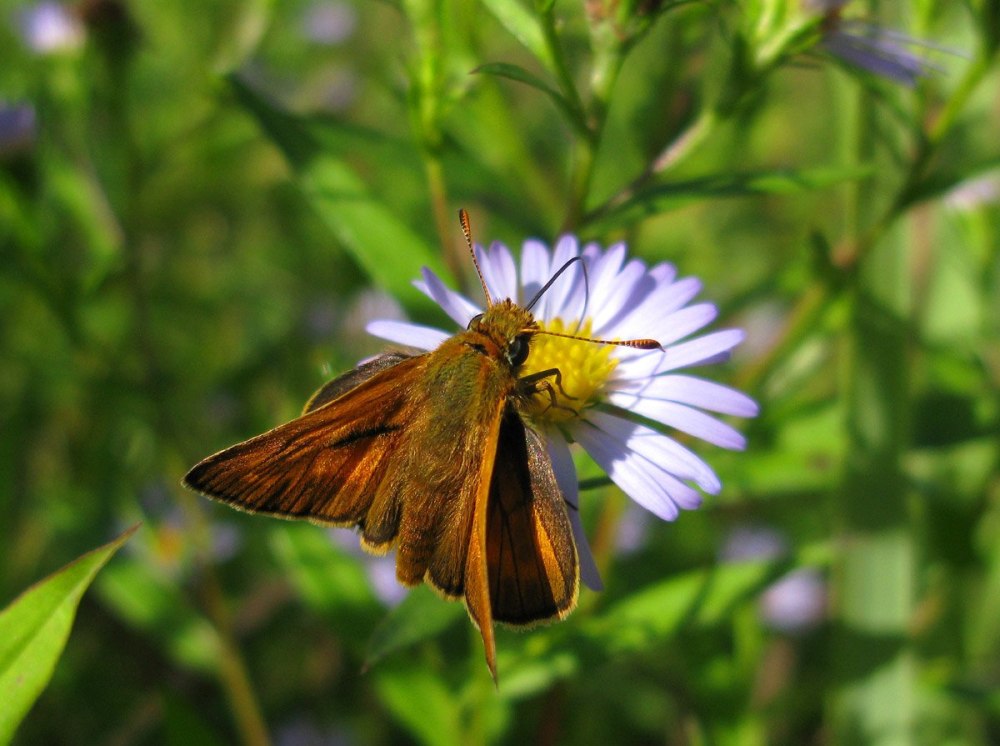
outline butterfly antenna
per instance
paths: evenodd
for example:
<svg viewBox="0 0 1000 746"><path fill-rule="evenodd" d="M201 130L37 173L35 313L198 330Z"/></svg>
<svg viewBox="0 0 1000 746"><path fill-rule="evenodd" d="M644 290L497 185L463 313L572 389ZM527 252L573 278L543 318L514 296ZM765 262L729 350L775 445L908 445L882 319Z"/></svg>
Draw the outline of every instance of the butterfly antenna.
<svg viewBox="0 0 1000 746"><path fill-rule="evenodd" d="M470 221L467 211L463 208L459 208L459 217L462 229L467 245L472 260L483 289L488 307L493 305L493 300L491 296L479 264L477 260L473 244Z"/></svg>
<svg viewBox="0 0 1000 746"><path fill-rule="evenodd" d="M626 347L637 349L648 350L664 349L660 343L653 339L611 340L581 336L538 329L526 330L536 334L540 334L594 343Z"/></svg>
<svg viewBox="0 0 1000 746"><path fill-rule="evenodd" d="M565 262L555 274L550 278L525 307L525 309L530 311L534 305L538 302L544 293L548 291L555 281L572 265L577 262L583 259L578 256L572 258ZM586 284L587 278L586 265L582 265Z"/></svg>

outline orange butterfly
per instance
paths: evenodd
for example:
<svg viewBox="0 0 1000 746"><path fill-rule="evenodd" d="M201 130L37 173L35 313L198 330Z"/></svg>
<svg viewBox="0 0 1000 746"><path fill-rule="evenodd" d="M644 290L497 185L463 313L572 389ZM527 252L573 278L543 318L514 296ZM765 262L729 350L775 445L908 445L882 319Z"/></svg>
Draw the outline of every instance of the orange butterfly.
<svg viewBox="0 0 1000 746"><path fill-rule="evenodd" d="M200 461L184 478L185 485L245 511L306 520L325 525L358 527L363 548L380 555L395 547L397 579L410 586L426 581L448 599L462 598L483 639L487 664L496 680L494 621L520 627L566 616L576 605L579 583L577 552L567 511L542 437L527 425L523 415L533 398L543 396L556 406L553 386L562 386L558 368L519 377L535 334L563 335L540 330L530 309L559 273L524 308L509 299L492 300L473 254L487 300L487 310L432 352L411 356L397 352L384 354L327 383L309 400L301 417ZM660 347L654 340L592 341L646 349ZM472 245L467 213L459 213L470 252Z"/></svg>

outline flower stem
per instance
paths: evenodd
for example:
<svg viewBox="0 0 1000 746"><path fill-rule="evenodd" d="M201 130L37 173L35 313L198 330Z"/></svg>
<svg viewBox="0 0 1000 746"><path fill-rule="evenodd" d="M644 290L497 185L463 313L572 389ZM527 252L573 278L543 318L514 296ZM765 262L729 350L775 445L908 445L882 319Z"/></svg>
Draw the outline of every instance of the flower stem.
<svg viewBox="0 0 1000 746"><path fill-rule="evenodd" d="M913 654L907 632L914 606L914 547L902 459L908 440L908 284L906 244L881 230L865 231L880 185L866 180L855 189L855 236L880 235L881 241L858 239L867 249L857 254L853 281L844 382L847 449L839 503L841 547L835 573L838 623L834 646L838 685L830 706L835 743L905 744L912 741L914 719ZM862 91L856 134L856 158L870 163L875 151L876 114L872 98Z"/></svg>
<svg viewBox="0 0 1000 746"><path fill-rule="evenodd" d="M226 607L214 570L207 564L201 569L209 571L204 573L203 594L208 613L219 634L220 643L217 673L241 737L241 742L250 746L267 746L271 741L247 670L234 637L230 616Z"/></svg>

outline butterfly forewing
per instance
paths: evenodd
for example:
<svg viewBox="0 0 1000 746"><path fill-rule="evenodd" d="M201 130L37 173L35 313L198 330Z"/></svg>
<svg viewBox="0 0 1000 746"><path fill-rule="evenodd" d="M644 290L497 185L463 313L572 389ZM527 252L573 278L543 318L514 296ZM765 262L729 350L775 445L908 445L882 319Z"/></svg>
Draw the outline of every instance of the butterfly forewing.
<svg viewBox="0 0 1000 746"><path fill-rule="evenodd" d="M372 365L359 376L359 368L346 375L352 385L345 392L330 398L340 378L328 384L311 400L310 407L325 394L327 402L290 422L200 461L185 477L184 483L205 494L245 510L299 518L337 525L353 525L366 522L375 491L398 446L426 355Z"/></svg>
<svg viewBox="0 0 1000 746"><path fill-rule="evenodd" d="M576 551L563 497L558 487L543 440L536 432L525 426L512 406L505 413L501 427L489 500L486 531L487 560L493 619L515 626L529 625L554 618L563 618L575 605L578 593L578 567Z"/></svg>

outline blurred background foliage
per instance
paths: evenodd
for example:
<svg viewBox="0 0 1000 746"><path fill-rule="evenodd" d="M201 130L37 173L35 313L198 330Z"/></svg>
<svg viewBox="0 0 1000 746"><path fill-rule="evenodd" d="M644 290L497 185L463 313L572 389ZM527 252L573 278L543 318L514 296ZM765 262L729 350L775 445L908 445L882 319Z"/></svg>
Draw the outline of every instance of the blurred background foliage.
<svg viewBox="0 0 1000 746"><path fill-rule="evenodd" d="M999 4L994 0L878 2L559 0L293 0L34 3L0 3L0 509L0 603L140 519L143 525L93 582L52 680L14 737L17 743L513 743L992 743L1000 739L1000 285ZM763 406L743 454L694 445L721 473L723 493L669 525L641 513L582 459L583 512L608 589L584 594L567 621L523 634L499 631L499 688L483 666L480 642L460 606L395 586L391 559L363 557L352 534L242 515L182 490L179 477L200 457L291 418L321 382L383 347L362 331L373 316L444 320L409 284L424 264L470 281L454 211L468 208L479 241L551 240L566 229L605 243L625 238L637 255L700 277L727 324L746 327L749 339L718 377L751 392Z"/></svg>

